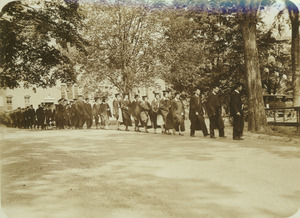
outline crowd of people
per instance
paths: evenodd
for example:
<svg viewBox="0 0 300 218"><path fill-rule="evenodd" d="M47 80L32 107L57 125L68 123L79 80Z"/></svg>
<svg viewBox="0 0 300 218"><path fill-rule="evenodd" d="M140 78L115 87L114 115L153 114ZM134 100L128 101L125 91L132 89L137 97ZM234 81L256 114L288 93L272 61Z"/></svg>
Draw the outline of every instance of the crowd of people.
<svg viewBox="0 0 300 218"><path fill-rule="evenodd" d="M147 96L134 95L131 102L128 93L119 93L115 94L111 109L107 101L109 99L105 96L101 98L95 97L93 104L89 98L84 99L82 95L70 102L63 98L59 100L57 105L41 103L35 111L32 105L25 108L19 108L9 113L9 126L28 129L62 129L66 128L81 129L86 125L86 129L90 129L94 123L97 129L104 129L108 130L110 117L116 121L117 130L121 130L121 125L125 125L125 131L129 131L129 126L134 126L134 131L148 133L148 127L153 128L153 132L156 134L159 127L162 134L174 134L184 135L185 127L186 112L182 97L179 92L171 93L167 89L161 93L154 93L155 98L150 102ZM190 136L195 137L195 130L201 130L204 136L209 136L216 139L215 128L219 130L219 137L225 137L224 127L224 123L222 115L222 105L221 100L218 94L220 88L216 85L210 93L205 104L206 111L210 122L208 131L204 117L203 103L200 96L200 90L196 89L190 99L188 117L191 123L190 128ZM240 92L242 89L242 84L238 83L236 86L230 98L230 114L233 119L233 140L242 140L242 136L244 124L243 117L243 110Z"/></svg>

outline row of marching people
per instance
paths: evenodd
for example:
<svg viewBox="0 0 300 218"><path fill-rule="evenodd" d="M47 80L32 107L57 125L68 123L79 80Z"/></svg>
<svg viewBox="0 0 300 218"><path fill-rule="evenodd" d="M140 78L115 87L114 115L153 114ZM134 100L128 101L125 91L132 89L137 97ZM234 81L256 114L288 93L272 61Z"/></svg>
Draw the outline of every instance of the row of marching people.
<svg viewBox="0 0 300 218"><path fill-rule="evenodd" d="M139 95L135 95L133 101L129 102L129 95L125 93L122 98L120 93L115 94L115 98L113 102L113 116L117 122L117 129L120 130L120 125L122 122L125 126L125 131L129 131L128 127L132 125L131 115L133 117L134 123L134 130L138 132L140 131L140 126L144 127L144 132L148 133L147 127L151 126L154 130L154 133L157 133L157 128L160 127L163 134L177 134L182 135L185 130L184 122L186 117L185 109L185 105L179 92L177 92L173 95L168 91L163 91L162 96L158 93L154 93L156 98L150 103L147 96L142 96L141 100ZM206 111L209 118L209 133L206 125L204 115L204 107L201 98L201 93L200 89L196 89L190 98L188 117L190 121L190 136L195 137L195 130L201 130L204 136L210 136L210 138L216 138L214 130L218 129L220 138L225 138L224 125L224 121L222 117L222 103L219 94L220 87L214 86L208 96L205 105ZM244 86L240 83L236 83L230 98L230 115L233 120L233 140L242 140L243 130L244 129L243 106L241 98L241 92Z"/></svg>
<svg viewBox="0 0 300 218"><path fill-rule="evenodd" d="M183 102L184 99L179 92L171 93L167 90L162 92L162 97L160 93L154 93L155 97L150 103L146 95L141 97L137 94L133 96L134 98L131 102L129 96L126 92L122 97L120 93L115 94L115 99L113 100L112 111L108 103L108 98L104 96L103 98L96 97L93 104L89 98L83 99L82 95L70 102L63 98L59 100L57 105L41 103L35 111L32 105L26 108L19 108L9 113L9 126L23 128L50 129L54 126L58 129L70 128L77 129L82 129L85 124L87 129L91 128L94 122L97 129L108 129L110 116L117 121L117 129L119 130L122 123L125 127L125 131L129 131L129 126L132 126L132 118L134 122L134 130L139 133L142 126L144 132L148 133L148 127L153 128L155 134L160 126L162 134L176 134L183 135L185 128L184 124L186 117L185 105ZM190 136L194 138L196 130L202 130L204 136L210 135L211 138L215 138L214 128L219 130L219 137L225 137L224 128L224 122L222 116L222 105L221 100L218 94L220 88L215 86L207 97L206 106L206 110L210 124L209 133L205 123L203 106L199 89L196 89L190 99L188 117L190 120ZM230 97L230 114L233 119L233 139L237 140L241 140L244 125L243 112L243 107L241 97L242 84L237 83Z"/></svg>
<svg viewBox="0 0 300 218"><path fill-rule="evenodd" d="M132 122L131 115L134 121L134 130L137 132L141 132L140 127L143 127L144 132L148 133L148 127L153 127L155 135L157 132L157 128L161 126L161 132L165 134L175 134L177 130L181 136L185 130L184 124L185 116L185 111L184 107L183 100L180 96L180 92L176 92L174 97L172 100L169 95L169 91L163 91L163 96L159 93L154 93L155 99L150 103L146 95L141 98L138 94L134 95L134 98L130 103L128 94L124 94L122 98L120 93L115 94L115 98L113 102L113 115L117 122L117 129L120 130L120 124L123 123L125 127L125 131L129 131L128 127L132 126Z"/></svg>

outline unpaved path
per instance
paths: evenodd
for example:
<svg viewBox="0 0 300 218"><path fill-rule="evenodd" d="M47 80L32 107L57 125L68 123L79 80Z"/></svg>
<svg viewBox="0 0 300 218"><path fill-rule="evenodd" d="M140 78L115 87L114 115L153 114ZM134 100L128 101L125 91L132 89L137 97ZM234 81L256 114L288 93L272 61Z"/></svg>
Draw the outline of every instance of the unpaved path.
<svg viewBox="0 0 300 218"><path fill-rule="evenodd" d="M122 217L126 218L145 217L231 217L287 217L293 215L300 207L300 146L292 143L254 138L246 134L245 141L234 141L229 137L225 139L216 139L204 138L199 132L195 138L187 137L149 134L109 130L57 130L45 131L8 129L2 130L1 151L1 194L3 210L9 218L75 218Z"/></svg>

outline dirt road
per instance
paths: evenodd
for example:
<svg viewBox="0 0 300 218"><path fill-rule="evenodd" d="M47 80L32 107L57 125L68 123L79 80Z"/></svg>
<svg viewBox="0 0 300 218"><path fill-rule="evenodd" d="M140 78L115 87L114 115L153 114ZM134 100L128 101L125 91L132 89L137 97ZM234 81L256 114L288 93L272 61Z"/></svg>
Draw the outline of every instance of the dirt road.
<svg viewBox="0 0 300 218"><path fill-rule="evenodd" d="M1 135L1 196L3 210L9 218L77 218L120 217L124 218L149 217L240 217L287 217L295 214L300 207L300 145L293 143L274 141L246 136L244 141L234 141L229 137L225 139L215 139L205 138L198 132L196 137L138 133L112 130L56 130L44 131L9 129L3 128Z"/></svg>

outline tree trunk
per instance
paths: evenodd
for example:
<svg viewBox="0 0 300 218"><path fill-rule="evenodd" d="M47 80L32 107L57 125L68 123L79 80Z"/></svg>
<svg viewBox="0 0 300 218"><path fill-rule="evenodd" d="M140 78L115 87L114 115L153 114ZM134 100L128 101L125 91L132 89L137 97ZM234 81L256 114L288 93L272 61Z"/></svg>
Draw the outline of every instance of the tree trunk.
<svg viewBox="0 0 300 218"><path fill-rule="evenodd" d="M293 84L293 101L294 106L300 106L300 52L300 44L299 31L300 33L299 26L299 10L295 4L293 2L286 0L285 3L287 7L292 26L292 37L291 48L292 64Z"/></svg>
<svg viewBox="0 0 300 218"><path fill-rule="evenodd" d="M259 7L258 1L241 1L245 4L239 9L239 18L243 36L244 54L245 67L247 75L247 83L248 87L247 91L248 95L248 131L265 131L269 129L267 122L263 98L263 93L259 62L257 46L256 35L256 28L257 10Z"/></svg>

